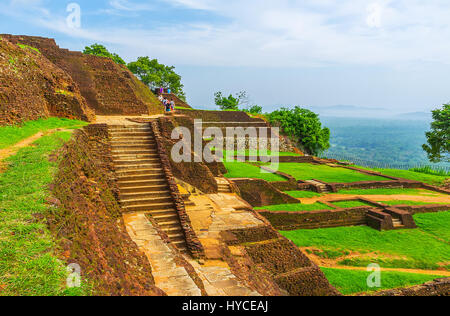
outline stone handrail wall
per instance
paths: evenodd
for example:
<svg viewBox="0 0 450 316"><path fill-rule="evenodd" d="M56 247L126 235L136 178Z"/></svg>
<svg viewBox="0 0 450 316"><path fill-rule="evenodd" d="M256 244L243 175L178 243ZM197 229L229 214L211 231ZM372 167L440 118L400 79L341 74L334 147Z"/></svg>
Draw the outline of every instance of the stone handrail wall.
<svg viewBox="0 0 450 316"><path fill-rule="evenodd" d="M153 132L161 162L170 190L180 221L185 237L188 249L194 258L202 258L205 256L204 249L193 229L190 219L186 212L184 201L183 197L179 191L178 186L172 173L169 157L164 146L157 121L152 121L150 125Z"/></svg>

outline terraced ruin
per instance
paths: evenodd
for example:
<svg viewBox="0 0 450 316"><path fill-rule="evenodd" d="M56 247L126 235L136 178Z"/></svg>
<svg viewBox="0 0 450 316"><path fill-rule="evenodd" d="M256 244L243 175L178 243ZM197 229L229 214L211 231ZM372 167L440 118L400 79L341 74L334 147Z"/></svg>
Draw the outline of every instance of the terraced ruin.
<svg viewBox="0 0 450 316"><path fill-rule="evenodd" d="M0 132L6 135L11 128L23 138L9 142L0 137L1 168L0 175L0 208L5 215L0 222L0 238L5 259L0 260L0 271L10 271L0 275L0 295L125 295L240 296L441 295L450 295L450 249L448 229L450 225L450 190L437 175L430 184L418 180L412 171L401 178L338 161L303 155L285 135L276 134L280 149L270 148L265 157L250 150L255 141L250 135L241 139L227 138L233 145L244 144L244 152L233 152L234 161L207 161L193 159L200 154L186 136L173 140L172 133L176 127L183 127L193 133L202 119L202 132L211 127L224 131L231 127L274 128L264 120L239 111L197 111L174 96L179 108L174 114L164 115L156 96L125 69L107 59L59 49L53 40L2 35L0 52L1 82L13 82L12 77L17 75L5 59L6 54L16 54L22 62L17 67L28 69L25 62L34 62L38 65L29 76L37 81L34 93L40 100L17 95L18 86L7 86L1 90L1 125L38 120L35 127L25 134L27 123L19 127L0 126ZM73 289L64 289L66 264L77 264L81 268L84 287ZM366 266L379 263L386 278L381 288L368 288ZM186 142L191 162L174 162L171 151L180 140ZM44 89L38 88L48 75L43 69L50 69L59 76ZM274 171L264 158L279 155L279 169ZM47 117L61 117L57 128L47 127ZM16 43L34 47L40 51L23 51ZM208 144L211 136L201 138L202 148ZM45 242L40 251L25 251ZM29 187L23 186L23 174L30 182ZM72 92L59 97L58 89ZM29 280L26 287L18 280ZM68 120L75 117L87 122ZM259 138L256 143L271 141ZM30 269L17 269L26 264Z"/></svg>

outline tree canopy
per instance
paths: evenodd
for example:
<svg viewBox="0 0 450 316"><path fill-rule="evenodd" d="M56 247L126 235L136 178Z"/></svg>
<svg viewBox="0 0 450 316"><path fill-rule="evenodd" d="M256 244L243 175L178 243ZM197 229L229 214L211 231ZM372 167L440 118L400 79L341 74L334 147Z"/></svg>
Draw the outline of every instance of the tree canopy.
<svg viewBox="0 0 450 316"><path fill-rule="evenodd" d="M228 97L224 97L222 92L216 92L215 95L215 104L220 107L221 110L233 110L238 111L240 106L248 103L248 97L246 92L245 91L241 91L233 96L231 93Z"/></svg>
<svg viewBox="0 0 450 316"><path fill-rule="evenodd" d="M450 162L450 104L444 104L442 109L438 109L433 111L433 118L434 120L431 125L431 131L426 133L428 144L424 144L423 148L427 153L429 160L436 163L438 162L445 161Z"/></svg>
<svg viewBox="0 0 450 316"><path fill-rule="evenodd" d="M183 90L184 86L181 82L181 76L175 72L175 67L171 66L167 66L159 63L157 59L151 59L148 57L139 57L136 62L132 62L127 65L130 71L140 78L141 81L152 89L160 87L166 88L170 88L174 94L183 99L186 97Z"/></svg>
<svg viewBox="0 0 450 316"><path fill-rule="evenodd" d="M308 154L316 155L330 148L330 130L324 126L324 129L318 115L311 111L297 106L293 109L282 108L267 115L270 123L275 126L279 126L284 134L288 135L295 141L296 141L301 149Z"/></svg>
<svg viewBox="0 0 450 316"><path fill-rule="evenodd" d="M123 65L126 65L125 61L118 55L115 53L111 53L107 50L105 46L96 43L90 46L85 47L85 48L83 52L84 54L95 55L95 56L111 58L115 63Z"/></svg>

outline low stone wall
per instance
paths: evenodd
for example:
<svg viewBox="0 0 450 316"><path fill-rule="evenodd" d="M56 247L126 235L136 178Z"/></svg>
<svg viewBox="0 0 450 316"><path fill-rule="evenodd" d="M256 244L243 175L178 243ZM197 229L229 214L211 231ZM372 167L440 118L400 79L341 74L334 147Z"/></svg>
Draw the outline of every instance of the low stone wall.
<svg viewBox="0 0 450 316"><path fill-rule="evenodd" d="M262 210L257 213L266 218L272 225L275 229L289 231L289 230L326 228L348 226L367 225L366 213L373 208L363 206L358 208L346 209L327 210L300 212L278 212Z"/></svg>
<svg viewBox="0 0 450 316"><path fill-rule="evenodd" d="M419 285L405 288L401 288L389 290L382 291L374 293L363 294L359 296L410 296L408 297L417 296L450 296L450 278L443 278L441 279L436 279L436 280Z"/></svg>
<svg viewBox="0 0 450 316"><path fill-rule="evenodd" d="M240 249L245 258L241 260L247 264L250 269L246 275L258 287L266 287L274 282L286 295L299 296L335 296L340 294L328 281L323 273L306 255L302 253L296 245L282 236L269 225L247 229L229 230L220 234L229 246ZM264 289L260 293L268 293Z"/></svg>
<svg viewBox="0 0 450 316"><path fill-rule="evenodd" d="M170 160L165 148L158 126L158 122L154 120L150 125L153 132L157 147L158 152L161 162L171 193L180 221L185 236L187 247L194 258L202 258L205 256L203 247L196 234L193 228L189 217L186 212L185 208L184 199L179 191L178 186L172 173Z"/></svg>
<svg viewBox="0 0 450 316"><path fill-rule="evenodd" d="M430 213L446 211L450 211L450 204L445 204L447 205L422 205L412 206L404 205L396 206L396 208L406 211L407 211L412 214L426 213Z"/></svg>
<svg viewBox="0 0 450 316"><path fill-rule="evenodd" d="M264 180L260 179L233 179L232 182L238 187L241 197L254 207L258 207L271 205L282 204L296 204L300 203L299 200L292 197L279 190L270 183Z"/></svg>

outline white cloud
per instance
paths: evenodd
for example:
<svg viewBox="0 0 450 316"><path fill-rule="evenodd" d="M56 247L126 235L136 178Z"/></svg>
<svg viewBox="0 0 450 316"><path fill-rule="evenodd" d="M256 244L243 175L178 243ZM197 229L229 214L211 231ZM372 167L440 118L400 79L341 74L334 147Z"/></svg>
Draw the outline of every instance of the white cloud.
<svg viewBox="0 0 450 316"><path fill-rule="evenodd" d="M131 58L144 54L159 57L172 64L288 67L293 66L316 66L334 64L361 65L396 65L423 62L449 63L450 47L448 40L450 36L450 3L446 0L380 0L376 2L369 0L354 1L348 0L305 0L301 1L281 0L274 1L266 0L160 0L179 9L185 8L188 16L190 10L204 10L209 19L181 21L169 25L164 21L152 29L132 27L106 25L102 28L73 31L63 26L64 17L49 17L44 14L28 16L32 22L67 35L112 44ZM135 14L152 8L148 1L110 0L111 9L120 12L131 12ZM157 20L157 15L152 15L152 20ZM28 0L36 5L41 2Z"/></svg>

